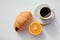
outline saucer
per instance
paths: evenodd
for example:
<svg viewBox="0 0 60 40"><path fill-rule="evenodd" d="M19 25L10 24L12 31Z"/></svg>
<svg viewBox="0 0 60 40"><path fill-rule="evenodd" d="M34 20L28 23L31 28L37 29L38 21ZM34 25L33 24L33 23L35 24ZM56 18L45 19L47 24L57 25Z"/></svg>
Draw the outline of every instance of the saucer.
<svg viewBox="0 0 60 40"><path fill-rule="evenodd" d="M39 15L40 15L40 9L43 7L47 7L52 8L50 6L46 4L41 4L43 5L40 5L34 10L33 17L35 20L42 24L47 24L51 22L53 20L54 16L54 12L53 7L51 11L52 13L52 17L49 19L45 20L41 19Z"/></svg>

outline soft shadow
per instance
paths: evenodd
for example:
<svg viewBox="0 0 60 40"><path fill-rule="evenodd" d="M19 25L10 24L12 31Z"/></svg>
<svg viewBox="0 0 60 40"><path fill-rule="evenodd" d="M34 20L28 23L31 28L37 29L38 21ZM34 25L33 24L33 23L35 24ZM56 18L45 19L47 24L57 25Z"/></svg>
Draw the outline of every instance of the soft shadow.
<svg viewBox="0 0 60 40"><path fill-rule="evenodd" d="M59 24L57 19L55 18L57 17L54 17L51 23L47 25L44 26L43 24L44 27L43 27L45 30L47 34L48 35L52 37L53 37L57 36L58 32L58 30Z"/></svg>
<svg viewBox="0 0 60 40"><path fill-rule="evenodd" d="M37 36L33 36L34 40L46 40L46 37L43 31L41 34Z"/></svg>
<svg viewBox="0 0 60 40"><path fill-rule="evenodd" d="M36 36L30 34L28 30L28 27L31 22L35 20L33 20L28 24L27 24L23 30L24 31L21 31L17 32L19 36L20 36L22 40L45 40L46 38L44 33L42 32L40 35Z"/></svg>
<svg viewBox="0 0 60 40"><path fill-rule="evenodd" d="M30 34L28 31L23 31L25 32L18 32L18 34L21 38L23 40L46 40L46 37L44 33L43 32L39 35L35 36Z"/></svg>

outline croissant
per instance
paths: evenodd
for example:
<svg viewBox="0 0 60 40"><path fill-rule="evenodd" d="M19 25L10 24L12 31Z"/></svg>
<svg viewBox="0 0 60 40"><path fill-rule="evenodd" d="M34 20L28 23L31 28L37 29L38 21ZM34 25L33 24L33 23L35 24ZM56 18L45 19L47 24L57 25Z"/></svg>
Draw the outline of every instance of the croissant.
<svg viewBox="0 0 60 40"><path fill-rule="evenodd" d="M28 23L32 18L32 13L29 11L23 11L25 12L20 12L20 13L16 18L14 25L14 29L17 31L18 31L23 29L24 25L28 24Z"/></svg>

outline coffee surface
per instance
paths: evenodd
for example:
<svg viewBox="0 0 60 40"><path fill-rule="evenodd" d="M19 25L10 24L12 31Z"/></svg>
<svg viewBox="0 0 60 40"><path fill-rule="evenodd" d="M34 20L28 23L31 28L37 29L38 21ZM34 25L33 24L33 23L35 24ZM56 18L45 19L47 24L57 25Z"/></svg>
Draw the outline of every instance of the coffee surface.
<svg viewBox="0 0 60 40"><path fill-rule="evenodd" d="M50 16L51 12L50 8L46 7L44 7L40 10L40 14L42 17L46 17Z"/></svg>

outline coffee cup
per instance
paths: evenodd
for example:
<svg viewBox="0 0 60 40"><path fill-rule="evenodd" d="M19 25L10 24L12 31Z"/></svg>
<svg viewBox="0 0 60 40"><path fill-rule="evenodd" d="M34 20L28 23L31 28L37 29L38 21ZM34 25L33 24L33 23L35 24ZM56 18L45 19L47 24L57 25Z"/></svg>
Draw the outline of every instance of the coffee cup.
<svg viewBox="0 0 60 40"><path fill-rule="evenodd" d="M33 15L34 19L42 24L47 24L51 22L53 20L54 16L54 10L50 5L46 4L42 4L38 6L37 6L34 11Z"/></svg>
<svg viewBox="0 0 60 40"><path fill-rule="evenodd" d="M51 19L53 16L53 8L52 8L48 5L46 4L44 4L40 6L40 12L37 14L39 15L41 19L46 20Z"/></svg>

